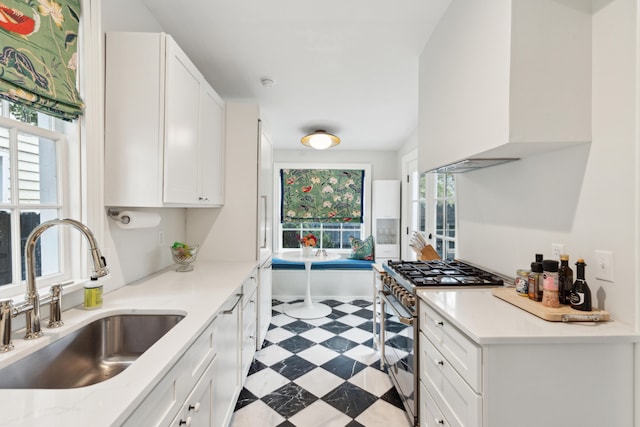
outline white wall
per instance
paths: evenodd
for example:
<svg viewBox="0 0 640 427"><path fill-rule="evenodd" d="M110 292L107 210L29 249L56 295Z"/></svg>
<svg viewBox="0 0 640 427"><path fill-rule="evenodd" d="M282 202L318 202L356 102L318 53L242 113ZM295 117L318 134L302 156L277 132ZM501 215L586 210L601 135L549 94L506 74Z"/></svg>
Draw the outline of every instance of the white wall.
<svg viewBox="0 0 640 427"><path fill-rule="evenodd" d="M636 104L637 80L637 0L597 1L593 16L592 143L588 146L576 147L527 158L520 161L459 175L459 257L514 277L516 269L528 267L537 251L550 256L552 243L564 244L573 264L579 256L587 262L587 278L596 304L609 311L614 319L631 324L637 322L636 304L638 300L637 251L636 245L638 208L634 196L638 194L636 139L636 130L638 110ZM614 252L614 283L595 279L595 250L609 250Z"/></svg>
<svg viewBox="0 0 640 427"><path fill-rule="evenodd" d="M336 149L320 150L305 149L295 150L274 150L274 163L294 162L307 163L370 163L372 166L372 180L398 179L398 172L396 164L396 151L362 151L344 150L337 148Z"/></svg>
<svg viewBox="0 0 640 427"><path fill-rule="evenodd" d="M161 222L158 228L132 230L122 230L111 220L106 220L105 243L109 248L107 257L112 273L112 280L121 280L126 284L153 273L173 263L168 246L174 242L184 240L186 235L185 216L185 209L134 209L142 211L159 213L161 217ZM138 0L102 0L102 28L104 32L115 31L132 31L151 32L162 31L162 28L144 5ZM160 230L164 235L164 242L160 245L159 238Z"/></svg>

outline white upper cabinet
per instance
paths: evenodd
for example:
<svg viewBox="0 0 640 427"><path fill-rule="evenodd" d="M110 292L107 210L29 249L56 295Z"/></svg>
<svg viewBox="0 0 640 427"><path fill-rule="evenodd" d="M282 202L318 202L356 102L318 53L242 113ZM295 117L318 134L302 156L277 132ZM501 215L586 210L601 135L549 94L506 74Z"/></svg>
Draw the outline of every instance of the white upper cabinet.
<svg viewBox="0 0 640 427"><path fill-rule="evenodd" d="M108 33L106 39L105 204L109 206L172 207L222 206L224 202L224 174L223 167L224 133L224 103L173 39L164 33Z"/></svg>
<svg viewBox="0 0 640 427"><path fill-rule="evenodd" d="M489 0L480 2L453 0L430 37L420 58L419 121L419 169L427 171L468 158L521 157L543 151L591 141L591 17L590 2L578 2L567 0Z"/></svg>

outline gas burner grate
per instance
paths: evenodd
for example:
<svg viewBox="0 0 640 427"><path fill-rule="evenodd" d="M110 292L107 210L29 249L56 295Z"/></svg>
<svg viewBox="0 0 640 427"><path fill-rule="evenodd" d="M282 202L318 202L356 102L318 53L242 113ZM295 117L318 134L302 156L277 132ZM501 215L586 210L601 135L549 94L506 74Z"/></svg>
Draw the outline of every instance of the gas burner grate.
<svg viewBox="0 0 640 427"><path fill-rule="evenodd" d="M483 270L460 261L433 260L429 261L388 261L388 267L415 286L501 286L505 283L500 277Z"/></svg>

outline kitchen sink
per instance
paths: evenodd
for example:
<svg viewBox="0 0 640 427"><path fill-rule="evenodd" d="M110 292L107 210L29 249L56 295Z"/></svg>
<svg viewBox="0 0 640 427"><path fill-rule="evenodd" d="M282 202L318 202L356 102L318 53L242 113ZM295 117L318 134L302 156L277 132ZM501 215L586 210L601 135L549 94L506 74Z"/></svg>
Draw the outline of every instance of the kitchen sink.
<svg viewBox="0 0 640 427"><path fill-rule="evenodd" d="M121 314L101 318L90 323L39 350L0 370L0 389L63 389L83 387L110 379L122 372L179 322L183 319L184 315L166 314Z"/></svg>

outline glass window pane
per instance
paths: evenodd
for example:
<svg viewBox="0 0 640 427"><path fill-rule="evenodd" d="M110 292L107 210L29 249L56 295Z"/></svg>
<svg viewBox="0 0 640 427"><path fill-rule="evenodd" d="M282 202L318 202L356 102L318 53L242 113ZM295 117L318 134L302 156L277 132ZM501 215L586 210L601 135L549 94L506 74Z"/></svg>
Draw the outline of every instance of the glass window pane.
<svg viewBox="0 0 640 427"><path fill-rule="evenodd" d="M435 238L435 248L434 248L441 258L446 259L445 253L444 255L443 253L443 240L440 238Z"/></svg>
<svg viewBox="0 0 640 427"><path fill-rule="evenodd" d="M455 204L450 201L446 201L446 237L455 237L455 214L456 216L455 208Z"/></svg>
<svg viewBox="0 0 640 427"><path fill-rule="evenodd" d="M443 235L444 227L444 202L440 200L436 202L435 213L435 234L439 235Z"/></svg>
<svg viewBox="0 0 640 427"><path fill-rule="evenodd" d="M446 180L446 190L445 197L449 198L455 196L455 176L452 174L446 174L445 178Z"/></svg>
<svg viewBox="0 0 640 427"><path fill-rule="evenodd" d="M0 203L11 203L11 189L10 185L11 159L10 151L9 132L8 128L0 127Z"/></svg>
<svg viewBox="0 0 640 427"><path fill-rule="evenodd" d="M11 239L11 221L10 212L5 210L0 210L0 286L12 283L12 262Z"/></svg>
<svg viewBox="0 0 640 427"><path fill-rule="evenodd" d="M420 201L419 212L419 224L417 230L422 231L426 231L426 203L425 199Z"/></svg>
<svg viewBox="0 0 640 427"><path fill-rule="evenodd" d="M321 240L322 244L322 248L327 248L325 249L334 248L340 248L340 240L341 234L339 229L335 229L333 230L327 230L323 231Z"/></svg>
<svg viewBox="0 0 640 427"><path fill-rule="evenodd" d="M49 139L41 138L24 133L20 133L18 139L18 182L19 198L21 203L34 204L40 203L53 204L57 204L57 188L58 184L57 173L56 147L55 142Z"/></svg>
<svg viewBox="0 0 640 427"><path fill-rule="evenodd" d="M445 175L443 174L436 174L436 197L439 198L443 198L445 195L445 190L444 192L445 184Z"/></svg>
<svg viewBox="0 0 640 427"><path fill-rule="evenodd" d="M455 259L455 241L449 240L450 241L446 241L446 253L445 257L447 260L451 260Z"/></svg>
<svg viewBox="0 0 640 427"><path fill-rule="evenodd" d="M40 237L37 242L34 254L36 277L52 274L60 272L59 252L60 244L60 234L61 227L52 227L44 232ZM27 238L33 229L41 223L57 217L59 212L54 209L42 209L44 210L22 211L20 215L20 225L21 253L24 254L24 250ZM21 263L22 267L22 280L26 279L25 257L22 257Z"/></svg>
<svg viewBox="0 0 640 427"><path fill-rule="evenodd" d="M426 198L427 196L427 173L423 173L420 177L420 198Z"/></svg>
<svg viewBox="0 0 640 427"><path fill-rule="evenodd" d="M299 232L296 230L287 230L283 231L283 236L282 247L285 248L295 248L299 247L299 242L298 240L299 236Z"/></svg>

